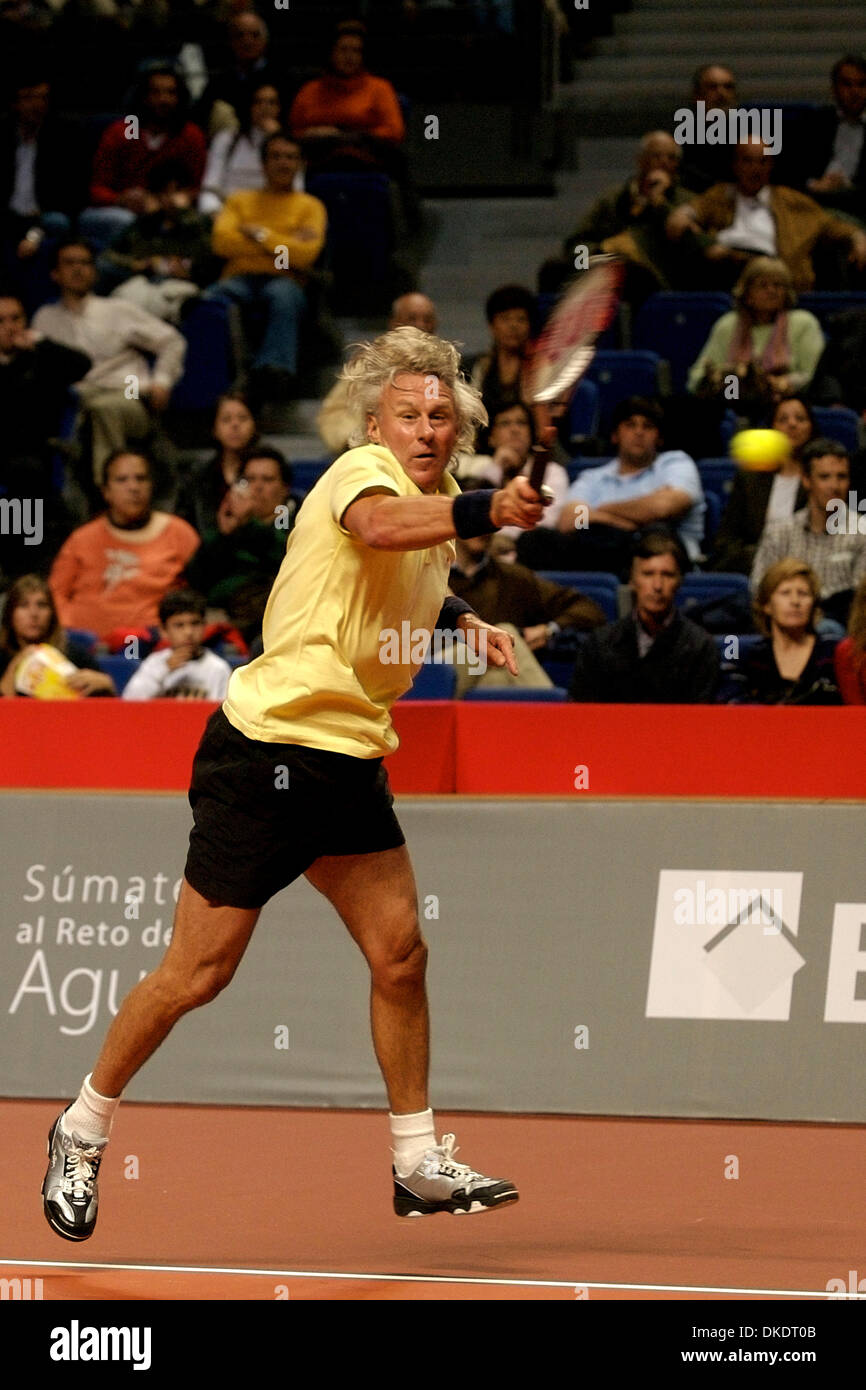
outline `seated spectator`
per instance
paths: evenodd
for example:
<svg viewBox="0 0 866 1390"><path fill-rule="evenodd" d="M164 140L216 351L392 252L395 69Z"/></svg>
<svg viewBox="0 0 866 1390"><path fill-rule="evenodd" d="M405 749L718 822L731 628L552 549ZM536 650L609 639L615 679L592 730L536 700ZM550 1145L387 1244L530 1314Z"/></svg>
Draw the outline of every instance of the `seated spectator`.
<svg viewBox="0 0 866 1390"><path fill-rule="evenodd" d="M33 308L48 294L50 259L57 241L71 232L71 224L86 200L86 173L79 152L80 145L70 124L51 111L51 83L41 74L17 76L12 91L10 112L0 123L0 232L7 275L13 275Z"/></svg>
<svg viewBox="0 0 866 1390"><path fill-rule="evenodd" d="M697 194L702 193L715 184L729 182L731 178L731 147L727 145L700 144L683 145L683 162L680 169L680 179L683 186ZM736 78L733 72L724 65L709 63L700 67L694 75L692 83L692 98L695 109L698 102L703 102L705 111L716 110L728 111L737 106Z"/></svg>
<svg viewBox="0 0 866 1390"><path fill-rule="evenodd" d="M201 213L211 215L218 213L229 195L241 191L262 189L266 183L261 155L262 144L267 136L276 133L280 128L281 104L278 89L270 83L257 82L240 114L237 128L221 130L214 137L210 145L198 206Z"/></svg>
<svg viewBox="0 0 866 1390"><path fill-rule="evenodd" d="M835 668L838 685L845 704L866 704L866 578L858 586L851 605L847 636L839 642L835 652Z"/></svg>
<svg viewBox="0 0 866 1390"><path fill-rule="evenodd" d="M866 125L866 56L848 53L834 64L831 75L833 106L812 113L797 151L798 186L803 186L810 196L822 205L863 220L866 215L866 141L863 136Z"/></svg>
<svg viewBox="0 0 866 1390"><path fill-rule="evenodd" d="M787 435L791 441L791 453L774 472L738 469L734 476L732 489L717 532L710 569L750 575L760 539L766 523L790 518L806 504L807 494L803 486L801 462L802 452L817 432L810 407L800 396L786 396L778 402L768 423L770 427Z"/></svg>
<svg viewBox="0 0 866 1390"><path fill-rule="evenodd" d="M621 402L614 411L611 437L617 456L607 464L583 470L569 490L559 516L557 533L542 529L524 533L518 543L518 558L536 569L608 570L628 577L636 534L648 527L666 527L676 534L691 561L700 558L706 506L698 471L692 459L680 450L662 450L662 411L657 401L633 396Z"/></svg>
<svg viewBox="0 0 866 1390"><path fill-rule="evenodd" d="M693 392L731 402L731 376L737 379L736 413L755 423L774 402L809 385L825 344L819 321L808 311L795 308L796 298L790 271L782 260L758 255L746 265L733 291L737 307L719 317L690 371L687 386Z"/></svg>
<svg viewBox="0 0 866 1390"><path fill-rule="evenodd" d="M634 597L634 611L619 621L591 632L579 649L569 689L569 699L580 702L689 704L712 703L719 678L719 662L713 637L676 611L675 598L688 562L678 542L669 536L649 532L636 545L629 581Z"/></svg>
<svg viewBox="0 0 866 1390"><path fill-rule="evenodd" d="M561 631L584 632L605 623L604 611L593 601L570 589L541 578L520 564L506 562L491 553L492 535L456 541L456 562L450 570L449 586L452 593L468 602L483 620L507 629L514 639L519 674L515 677L504 668L492 667L483 673L472 673L470 668L457 664L457 695L460 699L474 685L549 687L552 682L539 663L536 653L543 654ZM464 491L487 486L487 480L471 479L464 484Z"/></svg>
<svg viewBox="0 0 866 1390"><path fill-rule="evenodd" d="M59 433L62 416L68 405L68 389L90 371L91 360L84 352L52 341L28 326L23 304L17 296L0 289L0 416L2 420L3 444L0 456L0 486L11 496L44 496L51 486L50 475L49 439Z"/></svg>
<svg viewBox="0 0 866 1390"><path fill-rule="evenodd" d="M294 524L297 502L291 495L291 467L279 450L255 444L246 451L239 479L226 493L218 510L215 530L205 533L201 546L189 564L185 576L191 586L205 595L209 607L223 610L238 627L247 643L258 634L269 592L285 554L287 537Z"/></svg>
<svg viewBox="0 0 866 1390"><path fill-rule="evenodd" d="M214 223L213 250L226 261L221 281L206 292L206 297L240 305L263 304L267 314L265 332L256 355L249 389L257 404L286 398L292 391L297 370L299 322L306 306L305 283L323 248L328 218L323 203L310 195L293 191L293 184L300 165L300 148L292 138L279 132L267 137L261 149L267 187L260 191L238 192L230 195Z"/></svg>
<svg viewBox="0 0 866 1390"><path fill-rule="evenodd" d="M175 324L180 322L182 306L215 278L219 265L211 250L211 229L209 221L190 207L188 196L182 189L183 171L181 166L167 162L158 166L148 177L148 188L158 200L158 210L142 214L112 242L100 258L100 267L116 282L111 296L132 302L162 320Z"/></svg>
<svg viewBox="0 0 866 1390"><path fill-rule="evenodd" d="M218 399L214 420L213 437L218 447L208 458L193 468L179 489L173 512L193 526L200 536L217 527L217 512L228 490L239 479L246 452L258 440L258 428L245 396L239 392L228 392Z"/></svg>
<svg viewBox="0 0 866 1390"><path fill-rule="evenodd" d="M33 328L53 341L87 353L94 365L76 388L92 429L92 466L94 482L100 486L107 457L132 441L147 439L155 430L155 417L168 406L172 390L182 374L186 344L178 330L134 304L92 294L97 274L89 244L79 239L69 239L58 247L53 277L60 289L60 302L43 306L34 317ZM154 356L152 367L144 353Z"/></svg>
<svg viewBox="0 0 866 1390"><path fill-rule="evenodd" d="M254 89L267 84L281 91L282 75L268 58L269 32L263 18L252 10L233 14L227 23L227 34L231 61L210 79L195 109L195 118L211 137L234 124L249 107Z"/></svg>
<svg viewBox="0 0 866 1390"><path fill-rule="evenodd" d="M390 172L393 164L389 154L405 138L405 127L398 97L390 82L367 72L364 65L365 24L349 20L338 24L326 75L302 85L291 106L289 124L292 134L303 143L304 154L310 168L381 167Z"/></svg>
<svg viewBox="0 0 866 1390"><path fill-rule="evenodd" d="M535 441L535 424L530 406L521 401L509 406L503 406L493 415L488 433L488 447L492 453L463 456L458 464L457 475L459 479L469 477L483 479L487 486L502 487L516 475L529 476L534 462L532 450ZM569 489L568 474L562 465L552 461L547 466L543 484L550 489L552 497L539 525L556 529L560 511ZM519 537L522 533L520 528L504 527L497 533Z"/></svg>
<svg viewBox="0 0 866 1390"><path fill-rule="evenodd" d="M574 275L576 248L585 247L589 255L608 253L622 255L628 267L623 297L635 305L655 291L671 288L673 247L666 234L667 217L674 209L694 196L680 185L679 174L682 152L672 136L662 131L653 131L643 137L638 148L635 176L602 194L563 243L563 259L545 262L539 274L539 291L553 292Z"/></svg>
<svg viewBox="0 0 866 1390"><path fill-rule="evenodd" d="M148 627L157 625L159 601L174 585L199 546L199 538L187 522L151 507L153 488L150 462L145 456L120 449L106 461L103 489L107 512L75 530L62 547L52 567L49 581L59 617L64 626L89 629L102 637L121 626Z"/></svg>
<svg viewBox="0 0 866 1390"><path fill-rule="evenodd" d="M43 578L33 574L20 576L9 589L0 622L0 696L16 697L15 676L20 662L38 645L47 643L77 668L76 673L66 678L68 684L83 695L112 695L116 693L112 678L99 670L95 657L83 645L69 639L60 623L49 586Z"/></svg>
<svg viewBox="0 0 866 1390"><path fill-rule="evenodd" d="M335 456L347 451L349 437L355 427L355 417L348 399L348 382L340 375L323 402L316 418L316 426L322 440ZM423 293L413 291L399 296L392 304L387 330L403 326L412 326L432 334L437 332L437 312L433 301Z"/></svg>
<svg viewBox="0 0 866 1390"><path fill-rule="evenodd" d="M485 309L493 340L490 350L477 357L473 363L470 381L481 393L488 415L492 416L501 406L513 404L527 397L526 379L530 360L531 317L534 309L534 297L529 290L517 285L507 285L498 288L488 298Z"/></svg>
<svg viewBox="0 0 866 1390"><path fill-rule="evenodd" d="M809 396L815 404L823 406L848 406L866 419L866 373L863 369L863 363L866 358L866 309L850 309L833 315L827 323L827 341L823 354L816 367Z"/></svg>
<svg viewBox="0 0 866 1390"><path fill-rule="evenodd" d="M755 594L754 619L764 638L746 653L742 664L747 702L763 704L838 705L842 703L834 667L834 654L838 638L818 637L814 626L821 582L807 563L790 557L776 562L765 573Z"/></svg>
<svg viewBox="0 0 866 1390"><path fill-rule="evenodd" d="M138 84L132 115L119 118L104 131L94 158L90 195L92 206L81 214L79 232L101 248L129 226L138 215L158 211L158 198L146 188L149 175L161 164L182 165L182 188L192 204L198 196L206 161L206 141L200 129L187 119L188 99L187 87L173 64L160 60L146 64ZM131 136L130 120L138 121L137 132Z"/></svg>
<svg viewBox="0 0 866 1390"><path fill-rule="evenodd" d="M231 668L225 660L203 646L205 622L205 599L189 589L175 589L166 594L159 604L160 637L169 644L167 648L155 651L145 658L127 683L121 698L138 701L160 698L212 700L221 702L225 697Z"/></svg>
<svg viewBox="0 0 866 1390"><path fill-rule="evenodd" d="M866 232L821 208L815 201L795 189L769 184L774 160L761 140L748 139L737 145L732 162L733 182L716 184L700 196L674 210L668 218L667 233L680 247L683 263L683 284L704 288L731 287L747 261L758 254L780 259L787 265L797 292L812 289L816 279L813 255L819 247L840 248L861 272L866 265Z"/></svg>
<svg viewBox="0 0 866 1390"><path fill-rule="evenodd" d="M764 576L779 560L790 557L803 561L816 572L820 586L821 608L836 628L830 628L825 620L822 631L842 636L853 593L866 571L866 536L857 530L857 516L847 511L850 478L848 454L841 444L819 437L804 447L801 458L803 485L808 497L807 504L790 519L769 522L762 533L753 564L750 580L752 591L757 594Z"/></svg>

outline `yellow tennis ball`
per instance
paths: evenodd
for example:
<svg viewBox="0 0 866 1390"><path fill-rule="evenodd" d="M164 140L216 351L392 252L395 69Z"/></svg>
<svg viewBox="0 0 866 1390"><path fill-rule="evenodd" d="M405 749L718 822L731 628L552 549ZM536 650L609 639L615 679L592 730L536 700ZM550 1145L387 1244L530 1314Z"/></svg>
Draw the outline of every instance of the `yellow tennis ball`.
<svg viewBox="0 0 866 1390"><path fill-rule="evenodd" d="M730 451L732 456L742 468L755 471L772 471L791 455L792 446L790 438L780 431L773 429L747 429L734 435L730 443Z"/></svg>

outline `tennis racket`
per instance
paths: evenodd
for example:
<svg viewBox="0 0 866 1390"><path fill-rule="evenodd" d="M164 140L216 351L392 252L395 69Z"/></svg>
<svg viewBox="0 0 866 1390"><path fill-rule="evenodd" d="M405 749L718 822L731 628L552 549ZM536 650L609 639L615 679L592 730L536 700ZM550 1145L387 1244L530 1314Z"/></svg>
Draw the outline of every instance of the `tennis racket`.
<svg viewBox="0 0 866 1390"><path fill-rule="evenodd" d="M588 269L556 305L539 338L534 351L529 380L530 398L538 407L566 399L594 359L596 339L611 323L616 313L625 272L625 261L613 255L601 255L590 258ZM540 496L545 472L550 459L550 450L542 443L533 447L534 460L529 477L530 484Z"/></svg>

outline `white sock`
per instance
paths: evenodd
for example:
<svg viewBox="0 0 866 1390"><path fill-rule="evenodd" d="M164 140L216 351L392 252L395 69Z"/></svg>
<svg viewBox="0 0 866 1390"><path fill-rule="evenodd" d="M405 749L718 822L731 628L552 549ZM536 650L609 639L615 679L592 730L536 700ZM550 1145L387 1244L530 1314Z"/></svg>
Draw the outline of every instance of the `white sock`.
<svg viewBox="0 0 866 1390"><path fill-rule="evenodd" d="M432 1109L428 1109L423 1112L395 1115L389 1112L389 1116L393 1145L394 1166L398 1176L407 1176L418 1166L427 1150L436 1144L433 1114Z"/></svg>
<svg viewBox="0 0 866 1390"><path fill-rule="evenodd" d="M114 1115L121 1098L107 1098L95 1091L90 1084L92 1073L83 1082L79 1096L64 1115L62 1122L64 1131L71 1135L74 1130L83 1140L100 1142L109 1138Z"/></svg>

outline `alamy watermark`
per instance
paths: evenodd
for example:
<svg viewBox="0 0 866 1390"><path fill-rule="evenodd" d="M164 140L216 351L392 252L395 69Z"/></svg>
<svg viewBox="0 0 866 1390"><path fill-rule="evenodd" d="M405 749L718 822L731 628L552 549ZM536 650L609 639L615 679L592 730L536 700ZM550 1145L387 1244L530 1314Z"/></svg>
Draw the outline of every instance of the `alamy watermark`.
<svg viewBox="0 0 866 1390"><path fill-rule="evenodd" d="M833 535L847 534L852 535L866 535L866 498L858 499L858 493L849 490L847 502L843 499L833 499L826 504L827 519L826 524L827 533Z"/></svg>
<svg viewBox="0 0 866 1390"><path fill-rule="evenodd" d="M679 108L674 114L675 125L673 136L678 145L737 145L747 141L760 139L769 155L777 156L782 150L782 108L707 108L705 101L699 100L694 110L690 107Z"/></svg>
<svg viewBox="0 0 866 1390"><path fill-rule="evenodd" d="M43 538L43 499L0 498L0 535L9 535L24 536L24 545L41 545Z"/></svg>
<svg viewBox="0 0 866 1390"><path fill-rule="evenodd" d="M409 620L403 620L399 629L387 628L379 632L379 659L383 664L408 666L419 665L425 661L466 666L471 675L482 675L488 670L486 634L483 629L476 632L475 646L468 645L461 635L450 630L437 628L431 633L426 629L413 629Z"/></svg>

